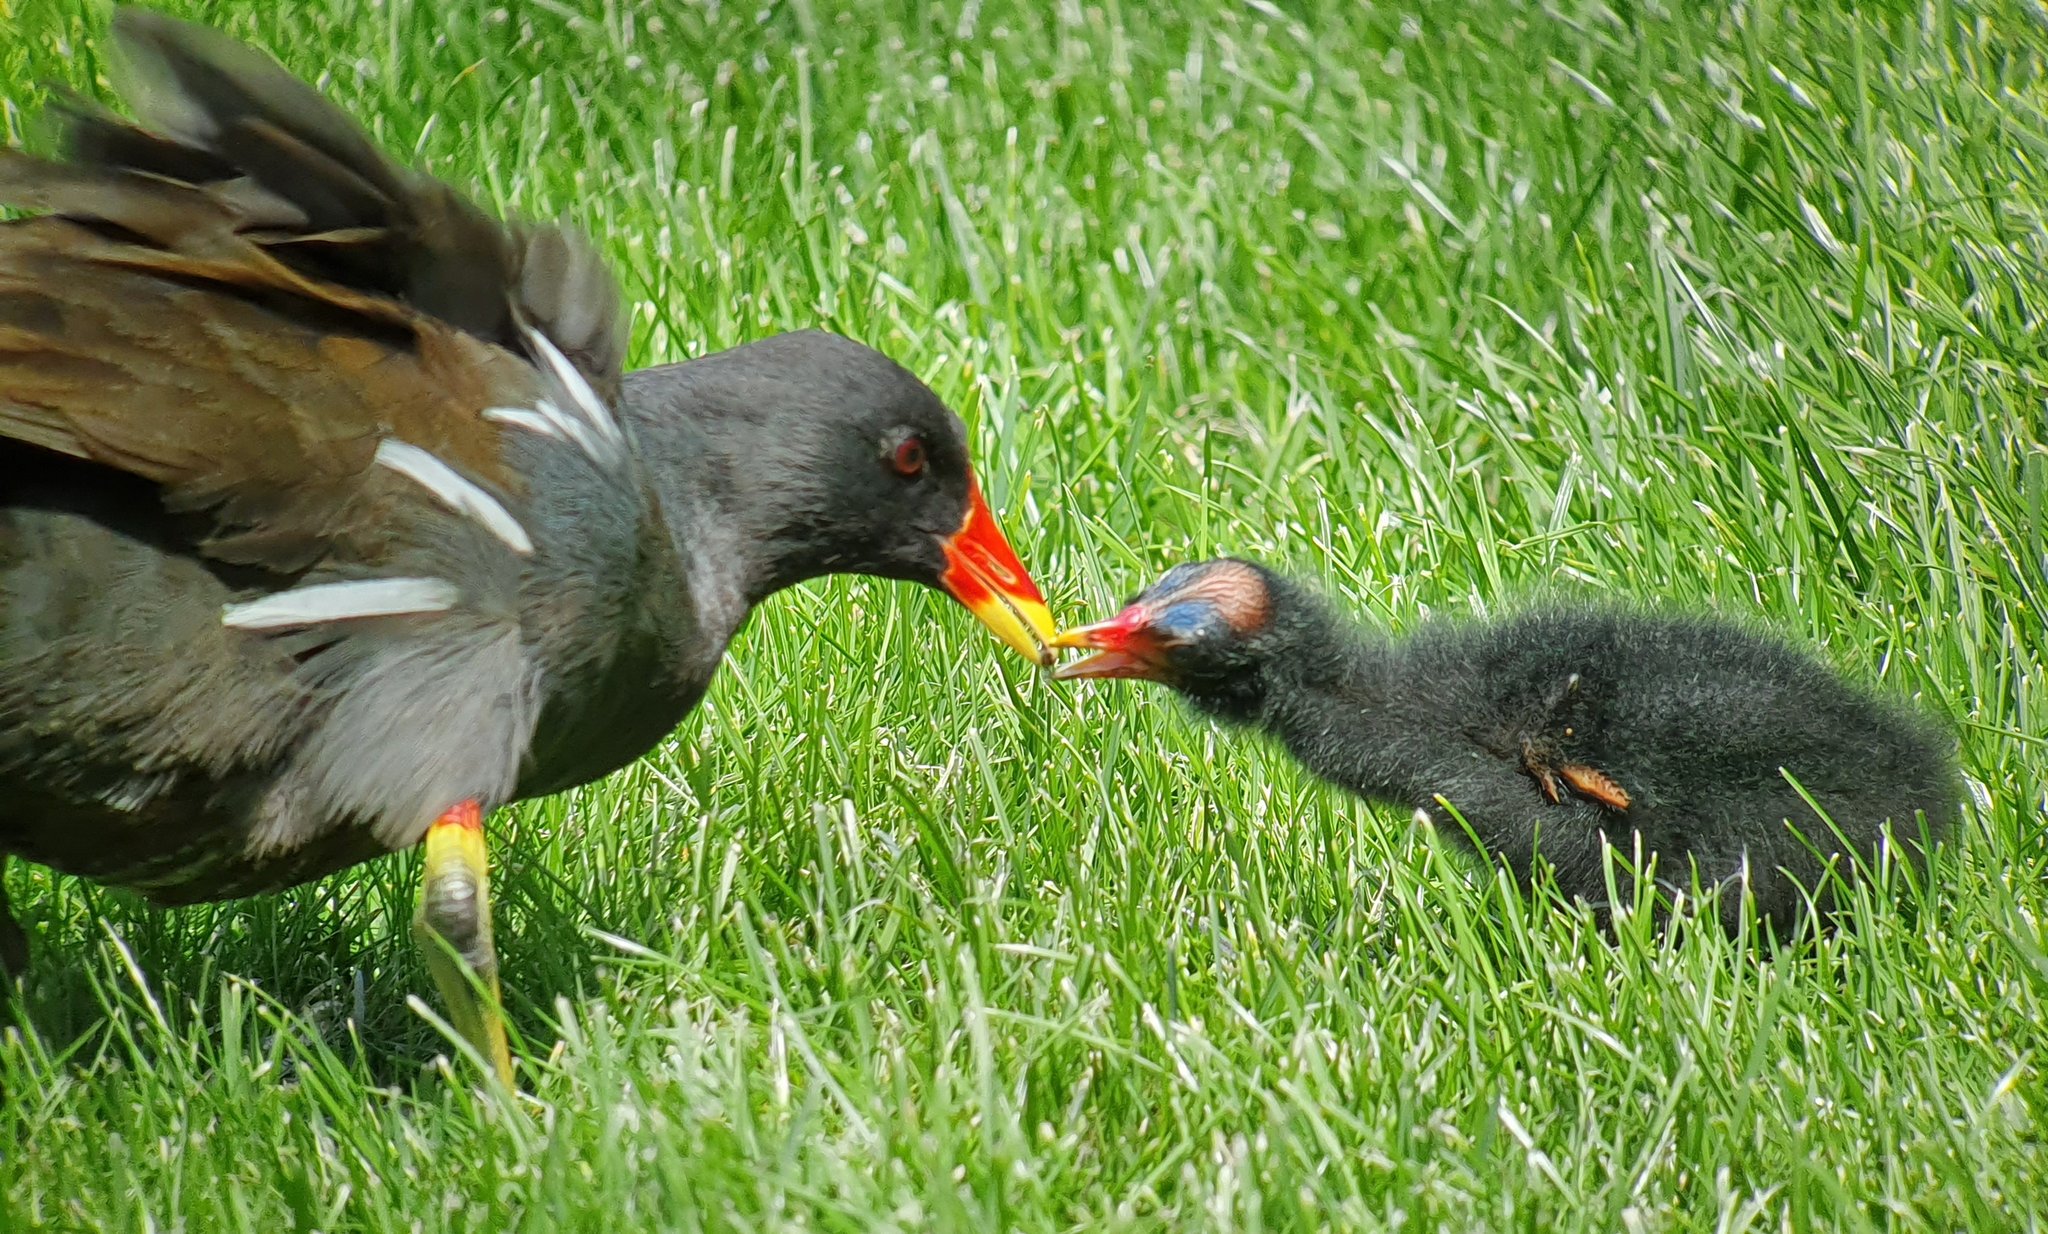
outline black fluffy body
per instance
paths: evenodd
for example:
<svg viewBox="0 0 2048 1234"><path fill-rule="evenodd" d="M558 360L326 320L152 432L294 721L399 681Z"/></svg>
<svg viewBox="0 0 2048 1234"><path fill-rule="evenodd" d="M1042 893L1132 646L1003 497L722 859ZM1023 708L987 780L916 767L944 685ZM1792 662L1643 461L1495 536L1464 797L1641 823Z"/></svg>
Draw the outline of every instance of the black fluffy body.
<svg viewBox="0 0 2048 1234"><path fill-rule="evenodd" d="M1948 829L1961 794L1951 739L1925 717L1850 683L1810 653L1727 619L1616 608L1557 605L1490 622L1438 622L1398 641L1358 625L1312 591L1251 563L1269 592L1264 625L1248 633L1195 611L1174 613L1175 632L1156 650L1158 677L1211 717L1268 732L1316 775L1369 799L1420 809L1463 838L1441 803L1454 807L1486 853L1503 858L1527 882L1539 852L1561 892L1605 909L1609 899L1601 848L1611 843L1627 861L1615 865L1619 892L1632 897L1635 854L1655 855L1654 877L1669 889L1747 884L1758 915L1782 933L1803 917L1808 903L1834 905L1839 881L1855 878L1884 848L1924 869L1925 845ZM1620 810L1562 783L1553 803L1530 768L1531 762L1593 768L1627 792ZM1189 575L1218 563L1179 567L1135 602L1161 595L1171 613ZM1722 923L1733 930L1744 897L1727 893L1720 899ZM1824 821L1787 778L1789 774L1827 815Z"/></svg>

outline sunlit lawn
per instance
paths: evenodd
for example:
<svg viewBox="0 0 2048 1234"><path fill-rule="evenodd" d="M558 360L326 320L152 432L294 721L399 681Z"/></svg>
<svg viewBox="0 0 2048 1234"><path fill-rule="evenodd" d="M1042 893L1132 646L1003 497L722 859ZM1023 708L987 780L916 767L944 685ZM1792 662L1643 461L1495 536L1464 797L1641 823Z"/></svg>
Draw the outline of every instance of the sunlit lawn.
<svg viewBox="0 0 2048 1234"><path fill-rule="evenodd" d="M407 937L416 861L398 857L277 898L169 913L15 862L6 875L39 959L0 1036L0 1227L128 1230L1155 1229L2021 1229L2048 1215L2044 568L2048 568L2048 29L2026 4L1891 6L1887 17L1722 6L967 3L730 4L188 3L174 5L269 47L367 121L381 142L511 210L572 218L603 240L636 303L638 362L674 360L797 326L827 325L895 354L970 418L989 493L1063 619L1099 612L1171 562L1227 549L1292 565L1394 628L1563 589L1758 614L1953 723L1974 788L1958 855L1923 902L1872 905L1858 931L1775 957L1709 935L1600 937L1579 915L1524 900L1407 821L1314 786L1286 759L1135 688L1066 688L1037 678L941 596L872 581L804 587L756 616L706 705L645 762L598 786L497 817L501 940L529 1095L515 1115L432 1063L447 1044L405 1001L431 988ZM0 24L0 91L10 138L29 139L41 81L93 82L106 12L74 0L15 0Z"/></svg>

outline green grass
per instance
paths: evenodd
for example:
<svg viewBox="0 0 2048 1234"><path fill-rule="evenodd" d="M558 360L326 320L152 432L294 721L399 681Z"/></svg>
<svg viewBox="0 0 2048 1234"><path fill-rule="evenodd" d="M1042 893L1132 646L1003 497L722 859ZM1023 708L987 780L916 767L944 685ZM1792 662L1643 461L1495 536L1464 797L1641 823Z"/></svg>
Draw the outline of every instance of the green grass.
<svg viewBox="0 0 2048 1234"><path fill-rule="evenodd" d="M1066 689L1032 676L941 597L876 582L836 582L778 597L749 626L706 705L644 762L601 785L494 819L508 982L531 1095L514 1114L432 1068L446 1042L405 1001L431 989L406 933L417 861L397 857L273 899L170 913L17 863L6 876L41 958L0 1035L0 1229L1477 1230L2022 1229L2048 1218L2048 855L2043 826L2048 710L2048 26L2027 3L1787 6L1265 3L1182 6L989 0L938 13L893 0L661 6L334 0L174 5L268 46L367 121L382 142L514 211L572 217L602 239L636 300L636 362L670 360L817 323L884 347L968 416L990 494L1063 619L1099 612L1169 563L1227 549L1312 572L1386 625L1509 606L1542 589L1648 597L1763 617L1955 724L1977 802L1925 902L1871 906L1857 932L1773 958L1711 936L1600 938L1575 914L1530 906L1406 821L1315 786L1284 758L1133 688ZM47 80L94 81L106 15L75 0L15 0L0 36L0 120L20 139Z"/></svg>

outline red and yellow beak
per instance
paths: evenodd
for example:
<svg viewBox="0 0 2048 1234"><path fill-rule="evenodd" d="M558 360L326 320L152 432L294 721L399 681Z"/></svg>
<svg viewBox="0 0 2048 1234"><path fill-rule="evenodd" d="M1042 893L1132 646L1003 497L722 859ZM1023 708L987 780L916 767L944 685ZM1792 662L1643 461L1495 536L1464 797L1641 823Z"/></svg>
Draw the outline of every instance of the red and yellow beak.
<svg viewBox="0 0 2048 1234"><path fill-rule="evenodd" d="M1053 647L1093 649L1096 653L1060 667L1053 672L1056 679L1115 678L1159 679L1159 667L1144 654L1150 647L1149 624L1153 613L1144 605L1132 604L1114 617L1098 623L1074 628L1057 635L1052 641Z"/></svg>
<svg viewBox="0 0 2048 1234"><path fill-rule="evenodd" d="M940 586L961 603L1006 644L1041 667L1051 667L1055 658L1051 645L1056 630L1043 597L998 526L975 481L970 479L968 514L960 529L942 542L948 568L940 576Z"/></svg>

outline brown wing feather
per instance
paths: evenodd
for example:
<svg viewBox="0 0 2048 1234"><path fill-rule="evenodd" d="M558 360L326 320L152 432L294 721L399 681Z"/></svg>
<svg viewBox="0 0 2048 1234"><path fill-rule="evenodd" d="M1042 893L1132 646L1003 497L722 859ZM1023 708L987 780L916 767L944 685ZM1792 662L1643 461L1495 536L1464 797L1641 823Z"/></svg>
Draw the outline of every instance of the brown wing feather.
<svg viewBox="0 0 2048 1234"><path fill-rule="evenodd" d="M28 494L0 545L0 748L0 789L45 791L59 828L102 853L63 864L184 900L296 880L377 849L408 845L449 801L508 797L540 706L545 668L526 643L519 598L529 566L519 476L503 455L507 436L576 451L582 438L536 408L541 394L611 435L604 450L583 442L593 500L639 501L614 424L548 371L537 329L607 398L619 390L623 343L617 289L589 246L565 231L499 223L444 185L385 160L350 120L267 58L200 28L129 10L115 16L143 127L76 105L65 164L0 152L0 199L48 216L0 225L0 462L50 473L0 472L0 496ZM445 584L450 601L395 615L302 606L362 583ZM37 853L44 831L8 831L0 814L0 848ZM490 407L528 408L523 429L505 429L482 415ZM162 828L156 850L127 852L130 827ZM379 446L397 442L422 450L457 476L394 449L379 466ZM254 609L281 622L229 621Z"/></svg>
<svg viewBox="0 0 2048 1234"><path fill-rule="evenodd" d="M521 490L501 456L499 431L478 414L486 407L533 400L536 377L518 358L386 303L306 280L242 241L241 258L196 258L101 238L72 223L45 221L0 229L0 434L118 468L160 484L170 508L214 510L218 529L207 550L228 560L293 572L345 541L375 542L370 508L350 509L382 438L396 435L510 496Z"/></svg>
<svg viewBox="0 0 2048 1234"><path fill-rule="evenodd" d="M606 265L580 235L564 228L500 222L446 184L385 159L351 119L268 57L211 30L140 10L121 10L113 27L127 64L125 94L152 134L87 108L71 108L68 149L73 161L114 169L203 176L222 199L235 199L245 212L245 226L284 263L315 277L391 298L508 350L520 350L517 327L526 324L546 333L607 401L618 398L625 350L625 323L618 287Z"/></svg>
<svg viewBox="0 0 2048 1234"><path fill-rule="evenodd" d="M479 414L491 406L531 407L551 382L526 332L542 332L605 398L618 393L624 341L616 284L588 244L564 230L499 223L446 185L383 158L353 121L267 57L212 31L140 10L119 10L113 24L132 104L148 129L82 103L67 107L69 163L0 150L0 201L51 215L0 226L0 436L125 470L159 485L172 511L210 510L218 525L203 549L233 561L297 572L328 548L349 560L373 553L390 500L361 493L380 438L397 437L505 497L517 497L520 483L501 457L500 429Z"/></svg>
<svg viewBox="0 0 2048 1234"><path fill-rule="evenodd" d="M1596 768L1581 764L1568 764L1558 768L1558 774L1579 794L1612 811L1625 812L1632 803L1631 795L1611 777Z"/></svg>

